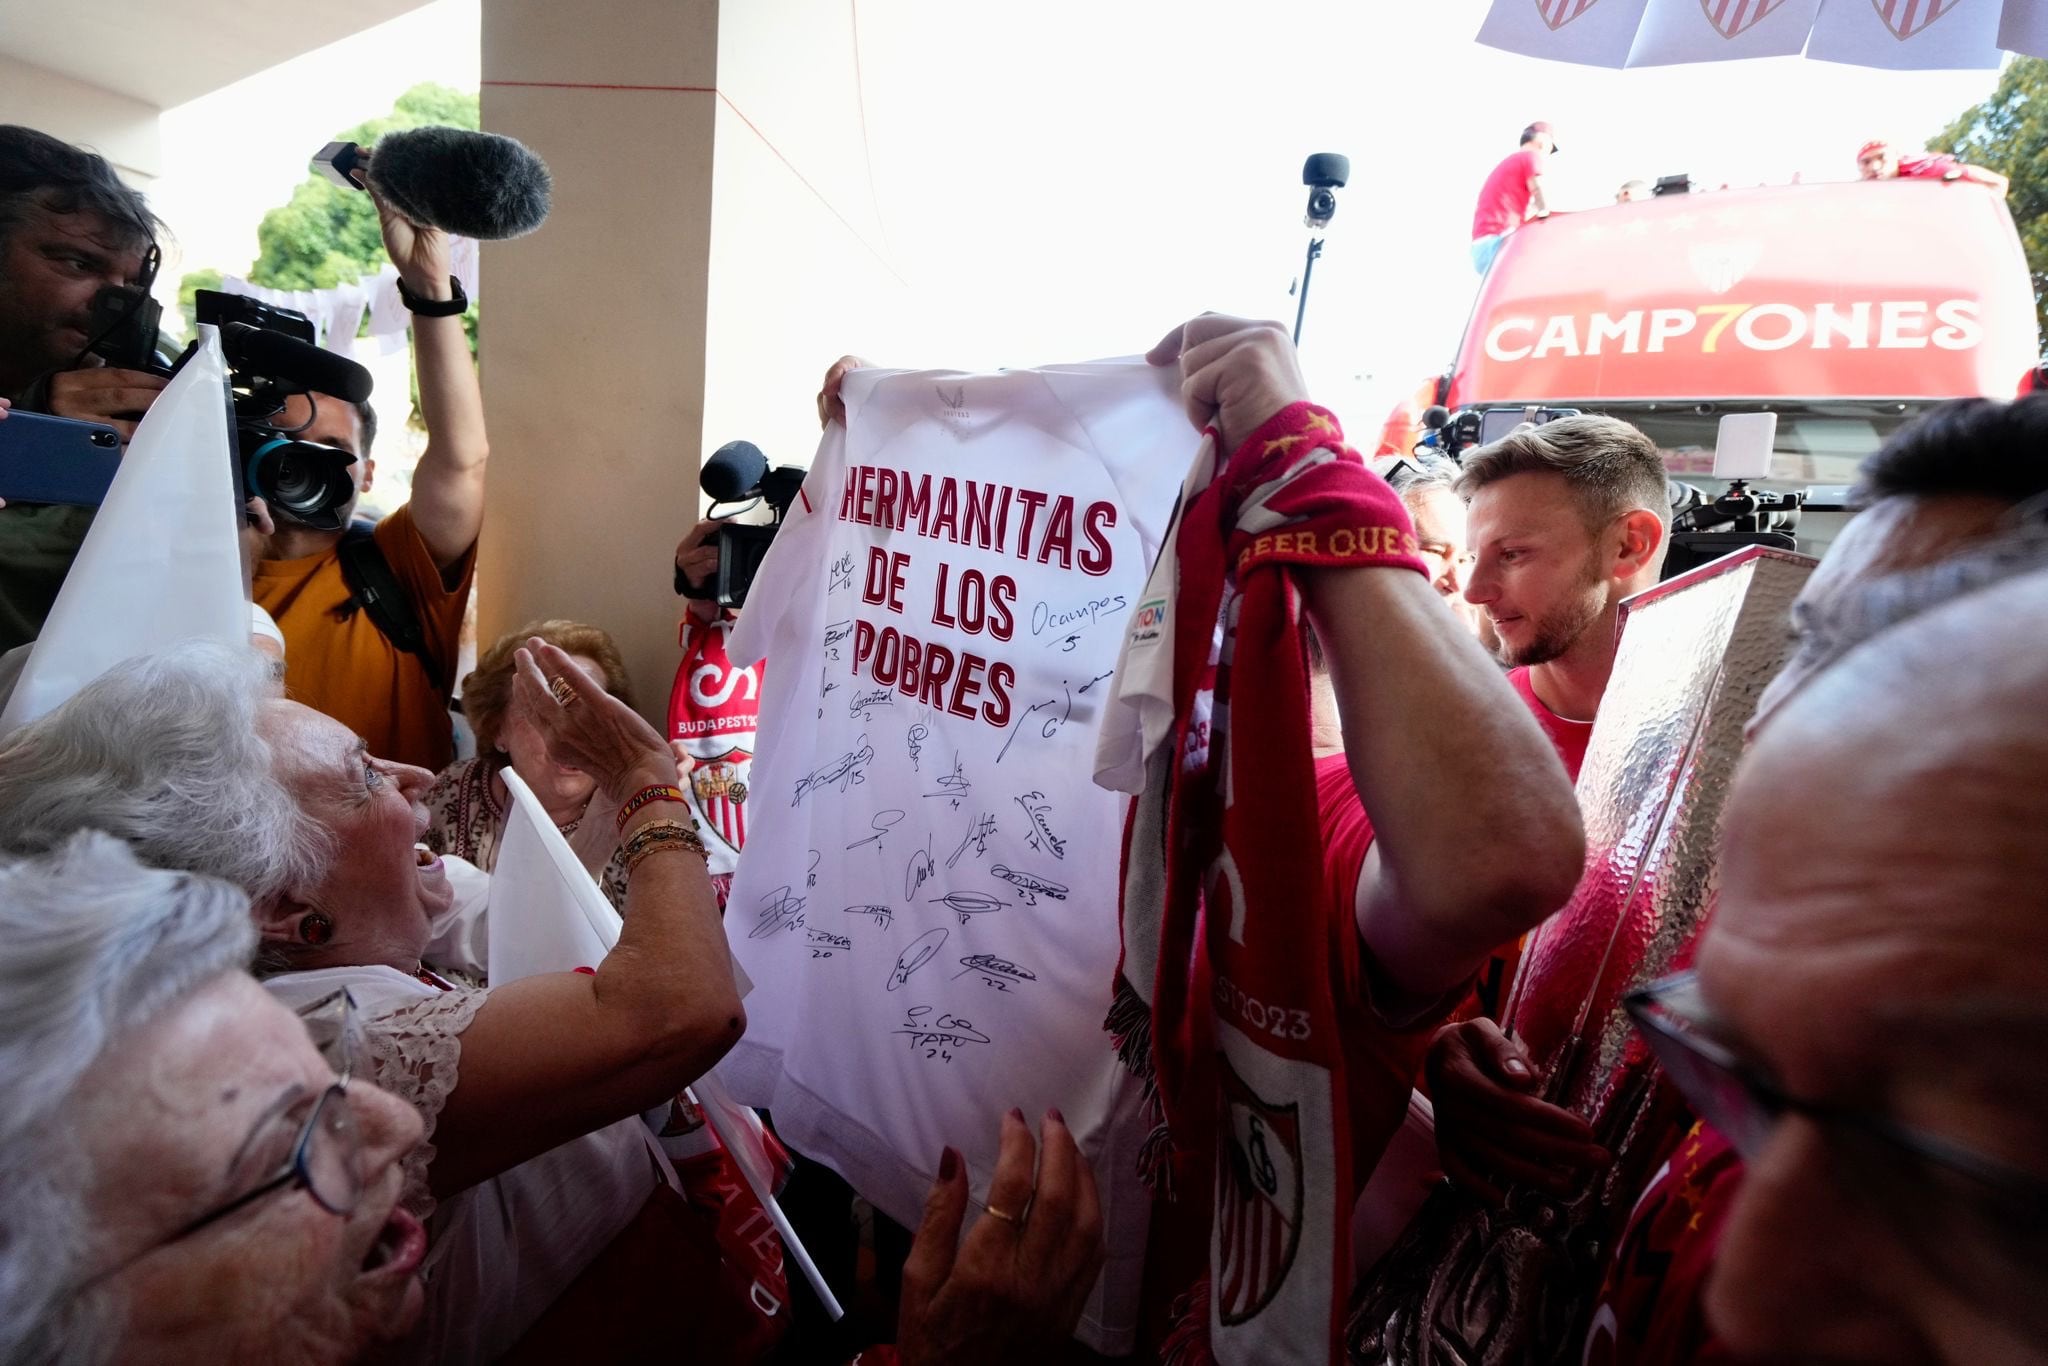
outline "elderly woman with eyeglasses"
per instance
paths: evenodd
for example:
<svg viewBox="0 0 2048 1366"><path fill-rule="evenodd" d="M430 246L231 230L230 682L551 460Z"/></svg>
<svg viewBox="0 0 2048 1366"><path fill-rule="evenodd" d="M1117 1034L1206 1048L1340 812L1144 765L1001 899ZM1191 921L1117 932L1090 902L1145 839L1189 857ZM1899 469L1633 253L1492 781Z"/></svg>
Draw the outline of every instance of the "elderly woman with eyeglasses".
<svg viewBox="0 0 2048 1366"><path fill-rule="evenodd" d="M402 1158L422 1129L415 1111L372 1085L342 1077L297 1022L243 970L254 939L245 894L220 881L142 867L117 839L83 832L44 856L0 863L0 1172L0 1361L81 1365L112 1361L345 1363L405 1331L421 1311L417 1270L427 1244L420 1222L400 1206Z"/></svg>
<svg viewBox="0 0 2048 1366"><path fill-rule="evenodd" d="M0 840L20 853L53 847L78 828L101 827L128 840L148 863L218 875L245 889L274 995L303 1006L346 986L362 1007L376 1081L411 1103L425 1122L424 1141L405 1158L405 1206L430 1222L426 1315L404 1354L422 1362L492 1361L508 1353L573 1285L592 1359L609 1359L608 1334L676 1332L677 1288L663 1279L664 1248L702 1239L674 1191L674 1174L639 1117L700 1076L741 1034L744 1019L714 898L676 782L675 760L662 738L558 649L537 640L519 654L514 698L556 759L594 777L596 817L613 823L627 856L628 902L621 940L593 972L546 974L483 990L456 985L426 958L454 903L449 864L419 846L430 773L370 756L361 740L334 720L276 696L247 652L194 643L125 664L92 683L58 711L0 741Z"/></svg>

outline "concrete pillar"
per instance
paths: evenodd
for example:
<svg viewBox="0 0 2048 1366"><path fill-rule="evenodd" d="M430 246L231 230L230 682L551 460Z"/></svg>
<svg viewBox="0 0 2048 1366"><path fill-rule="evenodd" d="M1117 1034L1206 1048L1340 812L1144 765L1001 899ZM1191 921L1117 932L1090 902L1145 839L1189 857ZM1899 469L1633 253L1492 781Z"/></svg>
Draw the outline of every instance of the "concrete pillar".
<svg viewBox="0 0 2048 1366"><path fill-rule="evenodd" d="M531 238L485 247L481 361L493 456L479 574L479 645L532 618L566 615L606 627L621 642L644 712L660 714L678 661L670 565L674 544L698 514L699 456L734 438L755 441L775 463L808 464L819 436L812 399L826 365L849 350L882 362L902 356L913 329L910 292L890 257L867 165L853 9L836 0L609 0L579 6L551 0L494 0L483 8L483 126L532 145L554 172L554 212Z"/></svg>
<svg viewBox="0 0 2048 1366"><path fill-rule="evenodd" d="M480 360L492 447L487 516L479 558L479 648L531 618L570 617L602 626L618 638L645 714L662 714L677 657L670 556L696 511L697 448L702 430L718 0L618 0L568 6L556 0L493 0L482 15L482 124L540 151L554 175L553 211L539 233L483 249Z"/></svg>

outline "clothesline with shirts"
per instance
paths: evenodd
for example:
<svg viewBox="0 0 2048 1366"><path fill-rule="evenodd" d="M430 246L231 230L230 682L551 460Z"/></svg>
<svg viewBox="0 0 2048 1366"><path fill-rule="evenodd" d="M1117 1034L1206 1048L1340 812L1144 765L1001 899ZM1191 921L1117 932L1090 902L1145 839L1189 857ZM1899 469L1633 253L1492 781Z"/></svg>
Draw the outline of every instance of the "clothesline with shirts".
<svg viewBox="0 0 2048 1366"><path fill-rule="evenodd" d="M313 322L320 346L345 354L352 354L366 311L369 316L369 336L379 340L381 351L388 353L401 347L411 319L399 295L397 269L388 263L377 272L334 287L309 290L279 290L252 284L240 276L224 275L220 287L224 292L245 296L304 314ZM477 240L458 236L452 239L451 266L466 295L473 301L479 298L479 257Z"/></svg>

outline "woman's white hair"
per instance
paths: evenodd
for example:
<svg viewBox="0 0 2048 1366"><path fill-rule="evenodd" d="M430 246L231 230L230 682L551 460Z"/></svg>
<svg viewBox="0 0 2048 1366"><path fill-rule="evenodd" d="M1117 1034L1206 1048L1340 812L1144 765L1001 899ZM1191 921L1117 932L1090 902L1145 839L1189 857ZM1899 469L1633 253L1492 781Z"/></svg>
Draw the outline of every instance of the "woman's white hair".
<svg viewBox="0 0 2048 1366"><path fill-rule="evenodd" d="M150 1022L194 989L246 965L256 940L245 893L219 880L141 866L122 841L91 831L74 835L48 854L0 862L0 1097L0 1326L0 1362L81 1366L107 1360L117 1344L121 1308L109 1290L75 1292L92 1271L93 1221L82 1203L90 1175L79 1156L71 1113L93 1077L93 1065L121 1036ZM125 1176L146 1182L146 1170Z"/></svg>
<svg viewBox="0 0 2048 1366"><path fill-rule="evenodd" d="M81 829L100 829L126 840L146 864L215 876L241 887L259 905L285 892L318 885L332 855L332 840L324 828L301 810L272 770L272 751L255 729L260 707L277 693L252 650L194 641L125 662L93 681L58 709L0 741L0 847L17 854L52 850Z"/></svg>

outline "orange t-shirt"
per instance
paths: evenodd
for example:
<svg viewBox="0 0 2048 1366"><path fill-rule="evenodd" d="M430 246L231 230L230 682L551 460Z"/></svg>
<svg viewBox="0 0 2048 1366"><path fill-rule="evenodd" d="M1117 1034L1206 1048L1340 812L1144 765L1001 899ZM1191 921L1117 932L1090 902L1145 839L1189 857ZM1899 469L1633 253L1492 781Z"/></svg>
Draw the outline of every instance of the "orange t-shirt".
<svg viewBox="0 0 2048 1366"><path fill-rule="evenodd" d="M253 577L253 600L275 619L286 641L286 688L290 697L349 726L366 740L373 755L438 771L453 760L452 724L447 709L455 681L461 626L474 573L474 549L453 569L453 585L437 566L406 505L379 521L372 535L418 615L431 666L391 643L363 609L352 607L338 546L313 557L256 562Z"/></svg>

